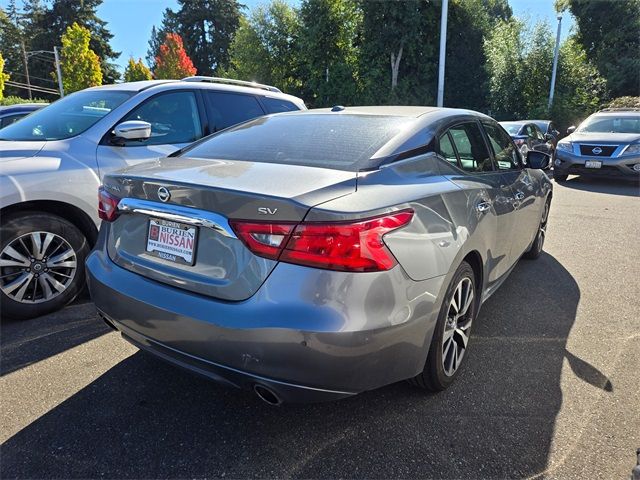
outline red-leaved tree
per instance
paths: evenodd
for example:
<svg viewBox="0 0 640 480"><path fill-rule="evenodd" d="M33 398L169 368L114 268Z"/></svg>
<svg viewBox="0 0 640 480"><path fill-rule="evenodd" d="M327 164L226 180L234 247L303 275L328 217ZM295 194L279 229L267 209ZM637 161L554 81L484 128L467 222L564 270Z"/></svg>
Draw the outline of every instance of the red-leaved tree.
<svg viewBox="0 0 640 480"><path fill-rule="evenodd" d="M163 44L159 48L159 53L155 60L156 65L153 72L156 79L178 79L195 75L197 71L188 55L184 49L182 38L177 33L168 33Z"/></svg>

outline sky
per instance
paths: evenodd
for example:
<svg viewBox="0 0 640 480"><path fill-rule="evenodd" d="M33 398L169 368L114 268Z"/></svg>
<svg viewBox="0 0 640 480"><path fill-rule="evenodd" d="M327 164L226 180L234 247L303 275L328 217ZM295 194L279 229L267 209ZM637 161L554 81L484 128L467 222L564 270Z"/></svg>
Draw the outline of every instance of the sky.
<svg viewBox="0 0 640 480"><path fill-rule="evenodd" d="M177 0L104 0L98 11L99 17L108 22L108 28L114 36L111 42L113 49L122 53L116 61L123 71L129 57L145 59L152 26L160 24L164 10L168 7L175 8ZM557 24L554 0L508 0L516 17L529 20L534 23L538 20L546 20L555 31ZM562 23L563 31L562 37L566 38L573 23L569 14L565 12ZM261 0L242 0L249 10L265 2ZM8 0L0 0L0 6L6 7ZM298 4L300 0L287 0L293 4Z"/></svg>

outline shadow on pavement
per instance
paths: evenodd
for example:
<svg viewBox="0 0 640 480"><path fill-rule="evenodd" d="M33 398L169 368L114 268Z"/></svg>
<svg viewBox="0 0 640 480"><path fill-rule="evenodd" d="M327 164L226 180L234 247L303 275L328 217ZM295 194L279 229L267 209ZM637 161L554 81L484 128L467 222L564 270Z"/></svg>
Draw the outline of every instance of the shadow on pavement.
<svg viewBox="0 0 640 480"><path fill-rule="evenodd" d="M640 197L640 183L637 181L606 179L574 176L568 180L561 183L562 186L578 190L591 192L625 196Z"/></svg>
<svg viewBox="0 0 640 480"><path fill-rule="evenodd" d="M522 261L497 293L483 307L477 321L463 374L448 391L428 395L403 382L333 403L271 407L259 401L253 394L219 386L160 362L140 352L128 358L8 440L2 447L1 478L96 478L294 477L333 478L504 478L527 477L545 470L556 418L562 402L560 378L564 357L578 376L606 391L614 388L602 373L565 350L566 341L574 321L581 294L573 277L552 257L546 254L534 262Z"/></svg>
<svg viewBox="0 0 640 480"><path fill-rule="evenodd" d="M95 309L92 303L87 303L87 299L82 299L61 311L46 316L28 320L3 320L0 342L2 357L0 364L0 376L10 373L79 345L111 331L107 326L97 320Z"/></svg>

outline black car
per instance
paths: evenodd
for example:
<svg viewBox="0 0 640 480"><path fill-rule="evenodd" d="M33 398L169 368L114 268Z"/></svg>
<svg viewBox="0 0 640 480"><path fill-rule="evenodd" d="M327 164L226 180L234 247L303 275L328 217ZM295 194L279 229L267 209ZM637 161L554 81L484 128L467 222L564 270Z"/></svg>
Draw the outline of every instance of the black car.
<svg viewBox="0 0 640 480"><path fill-rule="evenodd" d="M560 137L560 133L556 126L554 122L549 120L530 120L529 122L533 123L541 130L544 135L551 135L550 141L554 144L554 149Z"/></svg>
<svg viewBox="0 0 640 480"><path fill-rule="evenodd" d="M552 134L543 132L534 121L512 121L508 122L499 122L502 126L510 135L524 156L528 151L533 150L540 151L552 155L554 154L556 140Z"/></svg>
<svg viewBox="0 0 640 480"><path fill-rule="evenodd" d="M8 106L0 107L0 128L3 128L17 121L27 115L48 105L47 103L28 103L24 104L19 104Z"/></svg>

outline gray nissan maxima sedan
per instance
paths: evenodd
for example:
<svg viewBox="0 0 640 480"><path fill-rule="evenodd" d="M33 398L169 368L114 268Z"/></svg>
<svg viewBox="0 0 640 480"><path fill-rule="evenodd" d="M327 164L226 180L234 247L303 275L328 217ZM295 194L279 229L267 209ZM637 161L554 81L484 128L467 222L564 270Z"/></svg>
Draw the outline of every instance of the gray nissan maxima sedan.
<svg viewBox="0 0 640 480"><path fill-rule="evenodd" d="M552 193L551 184L543 170L550 161L545 153L530 151L525 166L509 135L493 119L472 111L423 107L335 107L329 110L285 113L252 120L203 139L169 157L105 176L99 195L99 211L103 220L97 245L87 261L91 294L102 318L134 345L170 362L226 384L253 390L268 403L328 400L347 396L406 379L432 391L447 388L458 374L468 346L471 327L482 303L500 286L521 256L536 258L541 254Z"/></svg>

